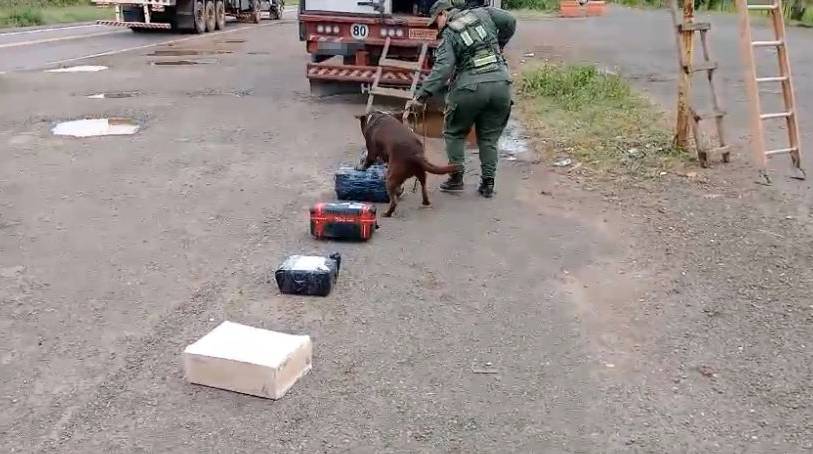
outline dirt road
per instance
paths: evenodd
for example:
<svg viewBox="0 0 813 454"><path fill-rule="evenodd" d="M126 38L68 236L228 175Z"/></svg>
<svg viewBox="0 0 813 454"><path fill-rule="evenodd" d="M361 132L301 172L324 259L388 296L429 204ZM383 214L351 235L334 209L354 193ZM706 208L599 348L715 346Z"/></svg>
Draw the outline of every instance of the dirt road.
<svg viewBox="0 0 813 454"><path fill-rule="evenodd" d="M332 198L332 172L340 162L354 160L362 144L354 114L362 108L358 98L311 99L302 73L307 57L291 22L81 62L110 68L95 73L14 72L3 76L0 118L0 395L5 407L0 424L5 449L12 452L742 452L805 452L813 446L809 384L810 274L799 265L810 262L809 245L781 258L784 268L773 265L787 245L754 242L752 228L774 229L773 217L718 236L719 230L762 213L743 213L742 194L730 189L697 208L685 207L695 194L682 186L644 198L593 186L582 191L569 177L552 173L532 156L501 163L497 198L487 201L475 195L476 171L468 176L469 190L458 197L437 192L438 177L430 180L432 208L420 208L418 197L409 193L394 219L385 219L372 242L361 245L315 242L307 236L306 212L311 202ZM314 337L314 370L276 402L185 384L180 366L181 349L225 319ZM338 287L328 299L281 297L269 276L288 253L341 251L344 259ZM59 121L96 116L134 118L143 128L133 136L76 139L53 137L49 131ZM756 250L777 275L798 269L783 289L735 269ZM514 52L548 27L523 23ZM698 251L682 236L694 233L694 240L712 246ZM87 95L122 93L134 96L90 100ZM430 140L430 156L440 162L440 144ZM197 65L153 65L180 60L199 61ZM489 362L499 374L474 373Z"/></svg>

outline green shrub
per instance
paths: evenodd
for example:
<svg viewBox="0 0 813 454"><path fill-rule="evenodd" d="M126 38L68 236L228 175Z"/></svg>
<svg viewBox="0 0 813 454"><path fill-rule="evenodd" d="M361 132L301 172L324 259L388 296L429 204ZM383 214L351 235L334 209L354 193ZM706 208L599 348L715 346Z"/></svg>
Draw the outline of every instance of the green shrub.
<svg viewBox="0 0 813 454"><path fill-rule="evenodd" d="M37 25L41 25L45 23L41 10L31 7L15 7L4 12L0 12L0 25L16 26L20 27Z"/></svg>
<svg viewBox="0 0 813 454"><path fill-rule="evenodd" d="M606 101L612 101L619 104L625 104L633 98L629 85L620 77L603 73L595 66L587 65L570 65L566 66L548 65L540 69L525 74L520 83L520 91L524 94L531 96L553 97L565 108L569 110L576 110L588 104Z"/></svg>
<svg viewBox="0 0 813 454"><path fill-rule="evenodd" d="M558 0L506 0L502 3L502 7L506 9L518 9L541 10L545 11L548 10L552 10L558 7Z"/></svg>

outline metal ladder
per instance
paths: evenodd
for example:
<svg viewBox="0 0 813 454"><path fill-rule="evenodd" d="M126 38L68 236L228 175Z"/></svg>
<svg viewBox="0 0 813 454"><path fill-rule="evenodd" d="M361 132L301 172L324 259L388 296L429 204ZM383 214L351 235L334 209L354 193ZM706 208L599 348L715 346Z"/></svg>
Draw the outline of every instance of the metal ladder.
<svg viewBox="0 0 813 454"><path fill-rule="evenodd" d="M365 113L369 113L372 108L375 96L383 96L399 98L409 100L414 97L428 51L428 43L423 43L421 49L418 60L414 62L394 59L388 57L389 48L392 40L387 36L385 43L372 84L369 90L369 94ZM404 69L413 71L411 86L408 90L397 88L389 88L380 86L381 79L384 67Z"/></svg>
<svg viewBox="0 0 813 454"><path fill-rule="evenodd" d="M687 103L691 119L691 127L699 161L702 167L708 167L708 161L711 153L720 153L722 161L727 163L730 159L730 148L725 139L724 128L724 118L726 113L723 109L714 78L714 74L718 67L718 63L712 60L707 34L711 28L711 24L690 21L685 21L678 9L677 0L672 0L670 7L676 32L680 71L687 80L687 85L691 87L691 77L698 72L706 72L710 90L713 111L706 113L699 113L690 103L691 94L687 93L683 102ZM706 147L702 137L700 121L710 119L715 120L717 136L717 142L716 147ZM703 53L702 61L696 65L693 61L692 52L687 46L691 48L695 32L699 32Z"/></svg>
<svg viewBox="0 0 813 454"><path fill-rule="evenodd" d="M736 7L738 12L741 50L746 69L745 86L750 106L751 146L755 163L765 181L770 182L767 170L767 161L770 156L781 154L789 154L793 168L796 172L794 178L805 179L805 174L801 166L800 145L798 123L786 38L782 4L781 0L769 0L771 3L757 4L749 4L747 0L736 0ZM777 83L781 85L784 103L784 111L775 113L762 113L760 101L759 84ZM766 150L764 128L763 122L776 119L785 119L787 123L788 147ZM776 48L780 75L758 76L754 56L755 50L763 48ZM769 13L773 32L773 40L753 41L749 15L749 11L765 11Z"/></svg>

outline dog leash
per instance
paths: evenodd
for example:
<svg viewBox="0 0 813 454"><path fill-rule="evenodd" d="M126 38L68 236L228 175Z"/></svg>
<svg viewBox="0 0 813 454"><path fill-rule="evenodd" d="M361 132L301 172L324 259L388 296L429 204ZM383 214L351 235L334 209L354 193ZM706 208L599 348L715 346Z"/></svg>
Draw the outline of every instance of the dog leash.
<svg viewBox="0 0 813 454"><path fill-rule="evenodd" d="M417 126L419 121L418 112L415 111L414 105L406 104L402 118L402 122L408 126L412 132L417 134ZM421 136L423 149L426 150L427 127L426 122L426 105L422 103L420 111L420 122L422 125L422 132ZM412 191L414 194L417 190L418 182L417 176L414 180Z"/></svg>

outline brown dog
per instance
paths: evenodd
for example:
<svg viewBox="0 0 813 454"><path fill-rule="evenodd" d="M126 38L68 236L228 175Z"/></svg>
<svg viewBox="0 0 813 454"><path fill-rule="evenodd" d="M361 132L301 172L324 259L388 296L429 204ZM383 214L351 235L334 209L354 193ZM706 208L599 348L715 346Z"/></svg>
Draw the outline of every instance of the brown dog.
<svg viewBox="0 0 813 454"><path fill-rule="evenodd" d="M419 137L392 114L379 111L374 111L364 115L357 116L360 121L361 129L366 142L367 155L361 167L366 170L379 159L388 163L388 170L386 186L390 200L390 204L383 216L390 217L396 208L401 186L409 177L416 177L421 184L422 198L423 205L427 206L431 204L429 200L426 185L426 172L440 175L451 173L460 170L458 165L438 166L428 162L424 154L424 149Z"/></svg>

